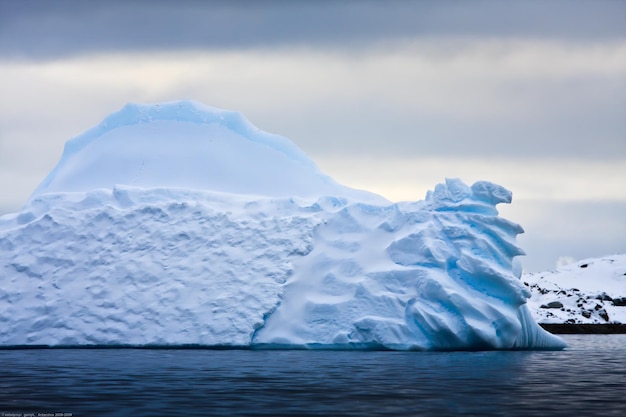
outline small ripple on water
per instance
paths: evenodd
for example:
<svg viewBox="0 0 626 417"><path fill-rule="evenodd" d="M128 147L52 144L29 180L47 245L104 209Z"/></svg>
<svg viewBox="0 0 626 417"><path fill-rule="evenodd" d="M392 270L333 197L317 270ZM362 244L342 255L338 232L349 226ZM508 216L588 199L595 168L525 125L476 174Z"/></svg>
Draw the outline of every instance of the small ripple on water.
<svg viewBox="0 0 626 417"><path fill-rule="evenodd" d="M12 350L0 351L0 412L67 412L75 416L230 415L419 415L516 416L539 415L563 416L626 415L626 391L622 384L626 371L626 335L586 335L565 337L571 348L560 352L364 352L213 350Z"/></svg>

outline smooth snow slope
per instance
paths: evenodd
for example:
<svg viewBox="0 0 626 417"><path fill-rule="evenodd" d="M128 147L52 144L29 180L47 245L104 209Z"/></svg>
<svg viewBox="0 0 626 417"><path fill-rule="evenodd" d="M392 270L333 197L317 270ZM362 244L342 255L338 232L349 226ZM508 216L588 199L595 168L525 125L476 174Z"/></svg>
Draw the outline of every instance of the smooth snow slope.
<svg viewBox="0 0 626 417"><path fill-rule="evenodd" d="M535 318L542 323L577 323L596 324L617 323L626 324L626 254L618 254L599 258L587 259L550 271L539 273L525 274L522 278L531 291L532 297L528 303Z"/></svg>
<svg viewBox="0 0 626 417"><path fill-rule="evenodd" d="M312 160L286 138L266 133L251 125L240 113L212 108L191 100L153 105L128 104L120 111L111 115L96 127L67 142L61 160L34 192L33 196L53 192L86 191L102 188L111 188L117 184L147 188L164 187L217 191L275 197L338 195L379 203L388 202L382 196L349 188L336 183L333 179L321 173Z"/></svg>
<svg viewBox="0 0 626 417"><path fill-rule="evenodd" d="M511 201L511 192L491 183L479 182L470 187L457 180L447 180L420 202L392 204L376 195L343 187L318 171L309 159L285 139L265 134L236 118L236 124L221 111L186 101L150 106L128 106L95 129L69 142L60 162L19 213L0 217L0 345L184 345L333 348L444 349L560 349L564 342L542 330L533 320L526 304L529 292L513 272L512 259L522 253L514 241L521 228L497 216L496 204Z"/></svg>

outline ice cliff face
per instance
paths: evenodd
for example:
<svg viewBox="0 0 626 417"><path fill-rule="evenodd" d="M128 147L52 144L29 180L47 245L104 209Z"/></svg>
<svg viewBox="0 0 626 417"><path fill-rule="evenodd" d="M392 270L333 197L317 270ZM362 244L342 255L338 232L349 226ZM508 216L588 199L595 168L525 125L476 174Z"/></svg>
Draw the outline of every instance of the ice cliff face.
<svg viewBox="0 0 626 417"><path fill-rule="evenodd" d="M538 328L525 304L530 293L513 272L512 259L521 253L514 240L522 228L497 216L496 204L511 202L511 193L496 185L481 181L470 187L457 180L447 180L420 202L391 204L379 196L342 186L320 173L313 163L289 141L256 130L239 117L186 101L152 106L130 106L105 120L102 125L69 142L61 160L20 213L0 217L0 345L182 345L333 348L442 349L560 349L563 341Z"/></svg>
<svg viewBox="0 0 626 417"><path fill-rule="evenodd" d="M285 288L281 302L254 336L253 342L282 345L381 347L394 349L543 348L559 346L559 341L537 328L524 305L529 294L512 271L511 258L522 253L515 243L515 236L522 231L519 226L497 217L495 204L510 201L511 193L498 186L484 182L475 183L471 188L456 180L449 180L429 194L424 202L377 207L359 204L338 207L314 232L314 247L306 257L298 259L294 275Z"/></svg>

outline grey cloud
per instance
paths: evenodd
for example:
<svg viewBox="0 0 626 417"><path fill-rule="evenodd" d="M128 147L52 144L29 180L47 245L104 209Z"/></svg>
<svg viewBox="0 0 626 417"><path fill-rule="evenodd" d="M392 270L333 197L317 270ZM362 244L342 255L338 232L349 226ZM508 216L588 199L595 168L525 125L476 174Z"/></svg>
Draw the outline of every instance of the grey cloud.
<svg viewBox="0 0 626 417"><path fill-rule="evenodd" d="M626 98L616 105L612 103L594 108L580 102L580 108L564 111L559 108L545 108L546 117L517 120L493 115L487 120L467 120L455 119L454 115L434 116L424 113L417 107L403 109L402 113L395 112L396 106L385 108L384 104L373 99L358 103L351 103L354 107L348 110L336 101L325 106L314 106L308 111L300 107L286 118L285 111L272 129L292 138L313 155L325 156L330 153L350 155L377 155L381 157L414 156L433 156L488 157L513 156L523 158L546 157L565 157L587 159L609 159L626 157L626 127L623 123L623 117L615 113L626 107ZM537 106L544 105L551 100L547 99L543 103L538 99ZM567 90L560 93L567 96ZM273 121L266 119L265 124Z"/></svg>
<svg viewBox="0 0 626 417"><path fill-rule="evenodd" d="M520 258L526 271L534 272L555 268L558 257L567 256L573 257L577 260L619 253L626 253L626 243L623 238L626 233L626 202L601 200L591 201L547 201L516 200L506 211L506 217L521 224L526 232L518 237L519 244L526 251L527 256Z"/></svg>
<svg viewBox="0 0 626 417"><path fill-rule="evenodd" d="M259 1L158 1L0 0L0 56L17 59L50 59L96 52L176 50L185 49L228 49L280 47L360 48L381 41L430 36L491 37L544 37L586 40L623 39L626 35L624 22L626 3L617 1L502 1L488 0L467 2L429 1L316 1L312 2L271 0Z"/></svg>

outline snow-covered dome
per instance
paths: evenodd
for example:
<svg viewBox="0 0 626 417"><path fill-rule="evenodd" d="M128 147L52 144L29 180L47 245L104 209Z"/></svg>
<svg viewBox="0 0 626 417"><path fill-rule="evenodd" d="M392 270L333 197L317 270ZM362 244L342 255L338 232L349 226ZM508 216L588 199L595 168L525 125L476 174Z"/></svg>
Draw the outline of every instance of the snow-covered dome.
<svg viewBox="0 0 626 417"><path fill-rule="evenodd" d="M297 196L304 197L331 195L350 197L382 203L387 201L381 196L340 185L319 170L313 161L288 139L264 132L249 123L240 113L213 108L193 101L177 101L151 105L129 104L107 118L97 126L67 142L61 160L32 195L55 192L87 191L121 185L149 188L168 187L279 197Z"/></svg>

